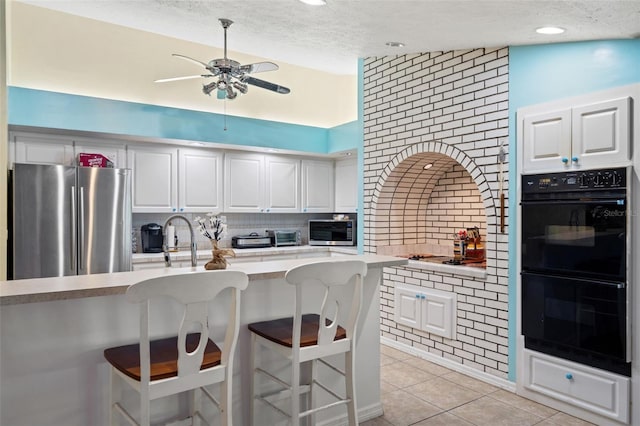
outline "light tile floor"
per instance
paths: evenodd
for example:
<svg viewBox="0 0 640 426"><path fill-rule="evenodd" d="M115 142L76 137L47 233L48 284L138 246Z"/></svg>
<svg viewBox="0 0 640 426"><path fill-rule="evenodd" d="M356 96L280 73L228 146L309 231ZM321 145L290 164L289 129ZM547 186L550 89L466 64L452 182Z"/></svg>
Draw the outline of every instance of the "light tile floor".
<svg viewBox="0 0 640 426"><path fill-rule="evenodd" d="M524 398L512 393L462 374L387 346L381 344L381 396L384 412L383 416L361 423L361 426L461 426L526 426L530 425L549 426L584 426L592 424Z"/></svg>

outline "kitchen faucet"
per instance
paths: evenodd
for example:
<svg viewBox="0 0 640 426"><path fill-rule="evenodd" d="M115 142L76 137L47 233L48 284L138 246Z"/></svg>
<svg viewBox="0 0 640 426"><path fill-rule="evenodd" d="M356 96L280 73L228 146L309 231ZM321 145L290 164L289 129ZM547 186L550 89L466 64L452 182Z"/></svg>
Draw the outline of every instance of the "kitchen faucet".
<svg viewBox="0 0 640 426"><path fill-rule="evenodd" d="M189 220L185 217L181 215L173 215L167 219L165 223L163 228L164 236L164 243L163 245L165 264L167 267L171 267L171 261L170 254L168 248L169 243L166 238L166 228L169 223L173 220L177 219L181 219L185 221L188 226L190 231L191 251L191 263L193 267L197 266L197 252L195 238L193 228Z"/></svg>

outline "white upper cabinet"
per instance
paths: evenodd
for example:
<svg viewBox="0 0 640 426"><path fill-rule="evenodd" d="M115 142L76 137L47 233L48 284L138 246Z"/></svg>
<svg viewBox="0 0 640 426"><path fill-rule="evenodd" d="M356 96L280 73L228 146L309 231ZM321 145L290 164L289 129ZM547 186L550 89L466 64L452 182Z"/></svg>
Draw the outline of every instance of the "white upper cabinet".
<svg viewBox="0 0 640 426"><path fill-rule="evenodd" d="M302 160L302 212L334 212L334 164L332 160Z"/></svg>
<svg viewBox="0 0 640 426"><path fill-rule="evenodd" d="M132 212L137 213L143 212L152 213L201 213L222 210L222 154L213 150L152 146L130 146L128 150L128 165L132 170Z"/></svg>
<svg viewBox="0 0 640 426"><path fill-rule="evenodd" d="M225 154L225 177L224 181L225 193L225 212L262 212L267 213L282 212L300 212L300 160L296 158L248 153L234 153Z"/></svg>
<svg viewBox="0 0 640 426"><path fill-rule="evenodd" d="M63 137L16 132L10 135L10 143L9 158L10 164L16 163L47 164L71 166L75 164L73 140L71 137Z"/></svg>
<svg viewBox="0 0 640 426"><path fill-rule="evenodd" d="M178 148L178 212L206 212L219 211L223 210L222 183L222 153L217 151Z"/></svg>
<svg viewBox="0 0 640 426"><path fill-rule="evenodd" d="M358 192L357 169L357 163L356 158L347 158L349 159L335 161L335 212L344 213L357 212L357 196Z"/></svg>
<svg viewBox="0 0 640 426"><path fill-rule="evenodd" d="M630 159L630 96L582 104L549 111L549 107L542 105L524 108L518 111L518 121L521 128L519 133L520 145L522 151L522 172L557 171L586 168L609 167L616 165L626 165Z"/></svg>
<svg viewBox="0 0 640 426"><path fill-rule="evenodd" d="M224 173L224 188L225 212L259 212L263 211L264 176L264 155L258 154L236 153L226 153L224 162L225 166Z"/></svg>
<svg viewBox="0 0 640 426"><path fill-rule="evenodd" d="M266 212L300 212L300 159L276 156L265 156L265 201L264 206Z"/></svg>
<svg viewBox="0 0 640 426"><path fill-rule="evenodd" d="M137 147L128 148L128 166L132 171L132 212L165 213L177 212L178 208L177 186L178 160L178 149L168 147Z"/></svg>

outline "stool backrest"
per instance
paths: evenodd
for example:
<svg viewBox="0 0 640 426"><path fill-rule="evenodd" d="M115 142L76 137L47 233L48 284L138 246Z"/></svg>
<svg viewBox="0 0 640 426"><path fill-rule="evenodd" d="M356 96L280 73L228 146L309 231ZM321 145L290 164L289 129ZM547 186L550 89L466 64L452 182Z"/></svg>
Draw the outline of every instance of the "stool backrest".
<svg viewBox="0 0 640 426"><path fill-rule="evenodd" d="M339 318L347 318L345 323L340 325L346 329L346 336L351 342L355 341L357 330L357 324L362 303L362 291L363 279L367 272L367 266L365 262L358 260L331 260L301 265L288 271L285 276L286 281L296 286L296 297L292 348L300 349L300 339L302 316L302 302L303 286L315 283L324 285L324 294L319 312L318 343L319 347L330 345L334 342ZM352 286L351 307L343 306L339 296L344 293L345 286ZM342 312L346 309L346 315Z"/></svg>
<svg viewBox="0 0 640 426"><path fill-rule="evenodd" d="M239 321L240 291L246 289L249 280L245 273L238 271L217 270L179 275L165 276L147 280L131 285L126 292L127 300L133 303L143 303L140 310L140 349L141 383L149 383L150 367L149 306L152 299L168 297L184 305L184 313L179 327L178 340L178 379L199 373L210 332L209 323L209 303L217 297L219 293L231 287L231 301L220 365L228 365L231 361L239 330ZM187 351L186 339L189 331L193 329L194 324L199 326L200 338L197 348L191 352Z"/></svg>

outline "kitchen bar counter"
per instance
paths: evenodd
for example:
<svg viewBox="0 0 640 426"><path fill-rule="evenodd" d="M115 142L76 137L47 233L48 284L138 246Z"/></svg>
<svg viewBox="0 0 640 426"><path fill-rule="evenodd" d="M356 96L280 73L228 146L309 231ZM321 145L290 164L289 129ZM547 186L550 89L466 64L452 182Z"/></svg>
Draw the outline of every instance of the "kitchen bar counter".
<svg viewBox="0 0 640 426"><path fill-rule="evenodd" d="M125 301L124 293L128 285L155 276L184 274L202 270L202 267L160 268L112 274L100 274L79 277L49 278L0 282L0 344L2 351L0 358L0 424L14 426L53 425L80 426L108 424L109 367L101 354L105 348L134 342L138 339L139 307ZM284 281L285 271L296 265L328 259L321 257L234 264L229 269L246 271L250 279L248 288L243 292L240 313L241 324L234 364L233 404L234 426L248 426L248 417L250 372L249 368L250 334L246 325L251 322L291 315L295 296L293 287ZM364 421L381 415L379 363L380 333L379 289L384 267L406 265L408 260L391 256L358 255L349 258L364 260L369 266L363 289L363 309L359 320L361 327L356 346L356 383L360 420ZM167 302L154 309L154 335L176 333L171 324L182 315L174 306ZM346 413L342 406L317 415L317 423L346 424ZM223 297L210 307L212 326L221 325L229 302ZM188 403L184 398L170 398L153 408L163 416ZM257 405L258 416L271 426L285 425L283 421L267 408ZM342 394L342 381L329 379L329 385ZM285 360L264 358L277 369ZM303 305L320 298L316 293L303 299ZM212 424L218 424L217 414L211 409ZM133 393L130 400L135 401L137 396Z"/></svg>

